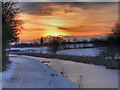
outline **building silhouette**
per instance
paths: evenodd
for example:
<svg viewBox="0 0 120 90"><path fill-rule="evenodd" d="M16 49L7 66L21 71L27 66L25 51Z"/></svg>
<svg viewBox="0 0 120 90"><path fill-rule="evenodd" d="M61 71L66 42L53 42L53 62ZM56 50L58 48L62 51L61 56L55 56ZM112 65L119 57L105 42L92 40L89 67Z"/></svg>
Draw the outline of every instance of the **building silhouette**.
<svg viewBox="0 0 120 90"><path fill-rule="evenodd" d="M44 39L45 38L41 37L41 44L45 43L44 42L43 38Z"/></svg>

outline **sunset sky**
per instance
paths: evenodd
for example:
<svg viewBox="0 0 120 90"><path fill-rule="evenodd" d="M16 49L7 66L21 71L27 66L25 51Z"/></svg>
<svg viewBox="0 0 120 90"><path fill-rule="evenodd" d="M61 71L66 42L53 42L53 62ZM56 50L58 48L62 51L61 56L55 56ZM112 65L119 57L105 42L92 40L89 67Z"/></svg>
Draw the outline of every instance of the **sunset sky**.
<svg viewBox="0 0 120 90"><path fill-rule="evenodd" d="M118 20L118 4L116 3L93 3L74 2L70 2L62 3L64 2L58 3L48 2L34 2L28 3L30 2L22 3L22 2L18 5L23 9L25 9L25 12L20 13L18 16L18 18L23 20L24 24L23 23L24 30L22 30L19 36L20 38L20 40L31 40L35 39L49 35L55 35L74 36L82 36L99 35L103 35L111 32L111 29Z"/></svg>

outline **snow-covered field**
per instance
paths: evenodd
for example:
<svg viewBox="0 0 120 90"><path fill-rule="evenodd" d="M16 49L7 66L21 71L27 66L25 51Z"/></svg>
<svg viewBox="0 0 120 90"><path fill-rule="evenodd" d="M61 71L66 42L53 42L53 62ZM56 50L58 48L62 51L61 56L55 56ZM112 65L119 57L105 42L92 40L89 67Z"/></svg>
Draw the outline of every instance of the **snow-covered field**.
<svg viewBox="0 0 120 90"><path fill-rule="evenodd" d="M57 54L74 55L77 56L98 56L99 55L99 51L98 48L91 48L79 49L79 47L93 47L93 44L68 44L64 47L68 48L72 48L73 49L68 49L57 51ZM25 53L50 53L48 54L52 53L48 51L48 47L47 46L44 46L40 47L32 47L18 48L12 48L9 50L18 50L18 52ZM75 46L77 49L74 49Z"/></svg>
<svg viewBox="0 0 120 90"><path fill-rule="evenodd" d="M56 53L59 54L70 55L81 56L98 56L99 54L99 50L96 48L87 48L85 49L73 49L61 50Z"/></svg>
<svg viewBox="0 0 120 90"><path fill-rule="evenodd" d="M94 45L90 43L88 44L66 44L65 47L68 48L76 48L89 47L93 47Z"/></svg>
<svg viewBox="0 0 120 90"><path fill-rule="evenodd" d="M31 47L19 48L10 48L10 50L19 50L20 52L24 52L28 53L26 52L33 53L48 53L48 47L47 46L44 46L40 47Z"/></svg>
<svg viewBox="0 0 120 90"><path fill-rule="evenodd" d="M77 84L75 85L79 85L78 86L80 85L83 88L118 88L118 70L108 69L107 69L103 66L95 65L80 63L70 61L66 61L57 59L50 59L35 57L30 57L41 61L47 61L51 62L47 64L54 69L59 72L64 72L65 76L66 76L73 82Z"/></svg>
<svg viewBox="0 0 120 90"><path fill-rule="evenodd" d="M12 62L12 64L8 66L10 67L8 68L11 68L6 71L2 73L2 88L79 88L67 78L63 76L59 73L48 66L44 64L37 60L27 57L22 56L10 55L10 58Z"/></svg>

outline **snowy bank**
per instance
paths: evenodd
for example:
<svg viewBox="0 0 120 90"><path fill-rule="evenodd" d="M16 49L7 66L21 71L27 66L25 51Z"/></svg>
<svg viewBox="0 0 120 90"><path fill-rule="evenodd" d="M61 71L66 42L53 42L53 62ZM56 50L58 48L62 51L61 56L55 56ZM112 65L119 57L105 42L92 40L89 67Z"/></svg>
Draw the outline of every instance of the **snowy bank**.
<svg viewBox="0 0 120 90"><path fill-rule="evenodd" d="M10 69L9 69L6 71L2 73L2 88L79 88L67 78L63 76L59 73L54 70L48 66L44 64L37 60L31 58L20 56L15 57L10 58L12 61L12 65L11 63Z"/></svg>

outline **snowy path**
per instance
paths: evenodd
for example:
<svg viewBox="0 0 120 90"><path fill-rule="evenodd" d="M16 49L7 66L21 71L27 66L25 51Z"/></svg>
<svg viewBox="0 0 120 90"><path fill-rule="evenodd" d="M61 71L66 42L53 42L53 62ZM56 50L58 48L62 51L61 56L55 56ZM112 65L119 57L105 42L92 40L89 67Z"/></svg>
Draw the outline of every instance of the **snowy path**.
<svg viewBox="0 0 120 90"><path fill-rule="evenodd" d="M20 56L15 57L10 58L13 62L12 64L8 70L2 73L3 77L2 78L2 87L5 88L77 88L77 86L68 79L57 72L48 66L44 64L37 60L31 58Z"/></svg>

